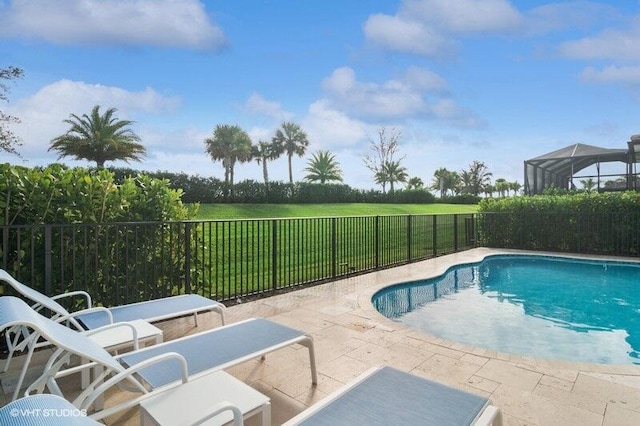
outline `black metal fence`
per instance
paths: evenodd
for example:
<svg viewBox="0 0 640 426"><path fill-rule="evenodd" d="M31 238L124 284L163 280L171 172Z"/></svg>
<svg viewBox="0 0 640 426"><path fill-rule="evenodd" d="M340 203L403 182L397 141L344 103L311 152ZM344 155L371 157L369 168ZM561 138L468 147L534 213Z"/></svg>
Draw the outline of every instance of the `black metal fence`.
<svg viewBox="0 0 640 426"><path fill-rule="evenodd" d="M183 293L197 293L217 300L226 301L249 296L270 295L279 290L394 266L471 248L474 244L475 230L473 213L446 215L422 215L205 221L53 225L2 226L0 259L2 267L18 279L47 294L54 294L74 290L87 290L98 303L109 306Z"/></svg>

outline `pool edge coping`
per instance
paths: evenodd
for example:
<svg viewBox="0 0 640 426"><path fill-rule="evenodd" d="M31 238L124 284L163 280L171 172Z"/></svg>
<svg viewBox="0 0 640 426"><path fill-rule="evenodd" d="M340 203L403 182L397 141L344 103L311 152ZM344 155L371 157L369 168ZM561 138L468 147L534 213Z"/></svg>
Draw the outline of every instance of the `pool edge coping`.
<svg viewBox="0 0 640 426"><path fill-rule="evenodd" d="M400 277L396 282L381 283L368 287L357 295L357 302L359 310L368 318L391 330L423 336L424 340L432 344L481 357L527 365L542 367L550 366L556 368L575 370L582 373L609 374L632 376L640 376L640 366L623 364L603 364L536 357L497 351L489 349L452 341L412 328L388 318L377 311L373 305L372 300L373 296L381 290L408 282ZM426 260L407 265L413 269L419 268L424 262L437 263L435 269L425 273L420 279L429 279L443 275L450 268L460 264L481 262L487 257L497 255L524 255L575 258L590 260L614 260L626 262L640 263L638 258L579 254L560 252L518 250L514 249L496 249L481 247Z"/></svg>

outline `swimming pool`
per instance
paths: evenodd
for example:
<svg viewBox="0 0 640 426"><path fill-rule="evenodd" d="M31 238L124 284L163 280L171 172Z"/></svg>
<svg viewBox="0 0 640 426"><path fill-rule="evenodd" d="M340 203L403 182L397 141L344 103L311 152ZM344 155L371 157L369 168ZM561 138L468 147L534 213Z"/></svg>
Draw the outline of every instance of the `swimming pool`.
<svg viewBox="0 0 640 426"><path fill-rule="evenodd" d="M398 322L448 340L499 351L537 357L611 364L640 364L640 263L628 262L587 260L548 256L496 255L485 258L482 262L454 266L440 277L391 286L377 292L372 299L375 308L384 315Z"/></svg>

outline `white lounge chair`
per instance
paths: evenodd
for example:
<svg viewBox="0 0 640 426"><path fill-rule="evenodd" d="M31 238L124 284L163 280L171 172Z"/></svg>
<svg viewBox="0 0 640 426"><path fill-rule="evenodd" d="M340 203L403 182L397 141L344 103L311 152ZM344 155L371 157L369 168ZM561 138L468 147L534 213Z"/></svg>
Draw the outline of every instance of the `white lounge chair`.
<svg viewBox="0 0 640 426"><path fill-rule="evenodd" d="M130 321L140 319L150 322L154 322L193 314L197 325L197 313L216 310L221 316L222 324L225 323L224 312L225 306L221 303L196 294L178 295L108 308L92 306L92 298L86 291L73 291L50 297L45 295L30 287L18 281L4 270L0 269L0 280L5 282L21 295L35 303L33 307L37 310L45 308L51 311L54 318L64 317L78 329L93 329L109 323ZM70 312L56 301L71 297L84 299L86 306L82 311Z"/></svg>
<svg viewBox="0 0 640 426"><path fill-rule="evenodd" d="M49 310L53 319L66 321L68 325L80 331L95 329L109 324L141 320L152 322L175 318L185 315L193 315L197 326L197 314L201 312L214 311L220 314L222 324L225 324L224 310L225 306L221 303L196 294L181 295L141 302L109 308L101 307L92 307L92 300L90 295L83 291L74 291L51 297L47 296L28 286L18 281L4 270L0 269L0 280L13 288L18 293L35 303L31 306L37 311ZM7 339L8 355L2 372L7 372L15 352L24 350L26 346L22 340L27 336L12 333L13 339ZM71 297L84 299L87 308L74 312L70 312L57 301Z"/></svg>
<svg viewBox="0 0 640 426"><path fill-rule="evenodd" d="M283 425L328 426L338 425L345 426L385 426L389 425L400 426L427 425L450 426L475 425L502 425L501 411L490 404L488 399L388 367L378 367L368 371L352 382L293 418Z"/></svg>
<svg viewBox="0 0 640 426"><path fill-rule="evenodd" d="M271 352L295 344L306 346L309 352L312 383L317 384L314 347L312 337L302 332L265 319L251 319L120 355L113 356L89 338L37 313L23 301L15 297L0 297L0 330L11 327L29 328L29 339L44 338L57 348L45 366L43 375L27 388L27 393L42 393L46 389L52 394L63 395L56 379L83 371L88 367L94 368L94 379L84 391L72 402L78 409L89 409L111 387L128 382L143 395L105 409L96 404L96 412L90 416L98 420L136 405L152 393L168 389L196 378L202 378L209 374L255 358L262 357ZM64 369L71 355L78 355L90 363Z"/></svg>

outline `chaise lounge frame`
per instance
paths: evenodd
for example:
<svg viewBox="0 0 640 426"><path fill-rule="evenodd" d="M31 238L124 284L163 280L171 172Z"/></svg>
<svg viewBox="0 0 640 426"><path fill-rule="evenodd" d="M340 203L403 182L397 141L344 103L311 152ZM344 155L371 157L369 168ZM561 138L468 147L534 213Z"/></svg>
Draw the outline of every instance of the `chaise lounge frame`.
<svg viewBox="0 0 640 426"><path fill-rule="evenodd" d="M269 353L298 343L308 349L312 380L312 384L317 384L317 374L313 338L304 332L264 319L251 319L210 330L121 355L113 356L82 333L78 333L37 313L23 301L15 297L0 297L0 329L13 327L28 328L28 334L33 341L41 337L57 348L46 364L43 375L27 388L26 394L49 392L57 395L64 396L56 380L92 368L94 371L94 379L72 402L78 409L88 409L92 407L97 411L91 417L98 420L136 405L151 394L172 388L193 379L257 358L262 358ZM130 390L139 391L142 395L107 408L102 407L101 400L105 392L115 386L122 386L128 382ZM89 361L88 363L66 368L72 354Z"/></svg>

